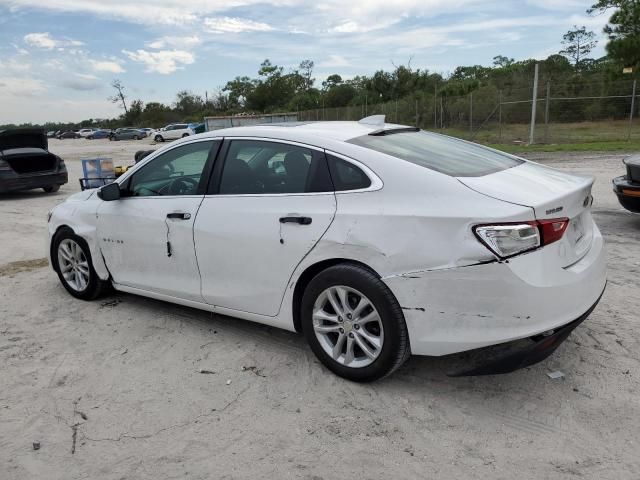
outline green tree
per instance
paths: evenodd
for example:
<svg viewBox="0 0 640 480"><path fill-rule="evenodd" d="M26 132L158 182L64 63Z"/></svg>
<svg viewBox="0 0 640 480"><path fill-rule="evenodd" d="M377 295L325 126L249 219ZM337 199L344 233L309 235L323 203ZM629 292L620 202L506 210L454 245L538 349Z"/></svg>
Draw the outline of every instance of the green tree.
<svg viewBox="0 0 640 480"><path fill-rule="evenodd" d="M582 63L597 44L597 40L595 40L595 33L591 31L587 31L585 26L579 27L574 25L574 29L567 32L563 37L562 43L566 47L558 53L562 54L573 61L575 70L578 71Z"/></svg>

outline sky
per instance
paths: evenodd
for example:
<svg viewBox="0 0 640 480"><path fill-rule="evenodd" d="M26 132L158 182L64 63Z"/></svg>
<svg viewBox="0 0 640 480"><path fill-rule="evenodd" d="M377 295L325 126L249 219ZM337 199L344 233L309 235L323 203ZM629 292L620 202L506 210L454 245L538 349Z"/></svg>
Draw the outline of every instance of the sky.
<svg viewBox="0 0 640 480"><path fill-rule="evenodd" d="M0 0L0 123L68 121L119 116L121 110L106 99L113 93L109 83L120 78L130 99L171 103L180 89L203 95L217 91L236 76L256 77L260 63L266 58L290 71L306 58L315 61L316 85L334 72L348 78L411 62L411 67L447 75L460 65L491 65L493 56L503 55L517 59L545 58L561 49L562 35L576 24L596 31L599 43L592 57L603 56L606 40L602 32L607 15L589 16L584 12L595 0L209 0L155 0L151 2L123 0Z"/></svg>

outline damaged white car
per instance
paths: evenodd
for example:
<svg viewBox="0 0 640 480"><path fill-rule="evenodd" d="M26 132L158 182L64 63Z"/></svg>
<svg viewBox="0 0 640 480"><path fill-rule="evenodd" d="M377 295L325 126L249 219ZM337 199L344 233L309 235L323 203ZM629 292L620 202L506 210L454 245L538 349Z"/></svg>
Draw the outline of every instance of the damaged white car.
<svg viewBox="0 0 640 480"><path fill-rule="evenodd" d="M107 287L303 333L315 354L332 372L355 381L372 381L395 371L411 354L439 356L531 337L529 346L469 370L466 374L504 373L545 359L594 308L607 283L603 239L590 214L592 179L569 175L489 148L410 127L384 123L384 118L370 117L359 122L313 122L231 128L192 136L157 150L108 186L74 195L51 212L49 224L51 262L67 292L80 299L94 299Z"/></svg>

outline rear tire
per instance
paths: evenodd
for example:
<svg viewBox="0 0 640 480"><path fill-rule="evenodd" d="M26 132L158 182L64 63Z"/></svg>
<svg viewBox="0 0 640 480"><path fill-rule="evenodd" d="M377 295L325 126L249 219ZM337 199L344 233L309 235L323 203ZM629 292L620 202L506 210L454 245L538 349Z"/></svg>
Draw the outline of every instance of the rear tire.
<svg viewBox="0 0 640 480"><path fill-rule="evenodd" d="M184 133L182 136L182 138L188 137L190 135L188 133Z"/></svg>
<svg viewBox="0 0 640 480"><path fill-rule="evenodd" d="M47 193L53 193L59 191L60 187L60 185L50 185L42 188Z"/></svg>
<svg viewBox="0 0 640 480"><path fill-rule="evenodd" d="M329 268L316 275L306 287L301 304L301 322L304 335L311 348L320 361L335 374L352 381L361 382L370 382L391 374L405 362L410 355L409 335L401 308L391 291L373 272L361 266L353 264L341 264Z"/></svg>
<svg viewBox="0 0 640 480"><path fill-rule="evenodd" d="M133 136L133 140L139 140L139 136L135 135Z"/></svg>
<svg viewBox="0 0 640 480"><path fill-rule="evenodd" d="M74 297L84 300L94 300L110 288L110 282L101 280L97 275L93 266L90 251L86 242L69 228L63 228L57 232L52 241L51 258L53 266L64 288Z"/></svg>

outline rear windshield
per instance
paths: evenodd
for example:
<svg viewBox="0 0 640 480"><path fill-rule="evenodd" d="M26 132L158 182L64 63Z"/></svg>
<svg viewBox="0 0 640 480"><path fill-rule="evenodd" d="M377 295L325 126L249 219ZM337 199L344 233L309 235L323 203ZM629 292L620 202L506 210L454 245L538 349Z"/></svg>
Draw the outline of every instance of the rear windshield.
<svg viewBox="0 0 640 480"><path fill-rule="evenodd" d="M348 142L399 158L406 161L455 177L473 177L482 176L504 170L521 164L523 161L513 156L472 143L449 137L422 131L417 132L406 132L383 135L366 135L348 140Z"/></svg>

